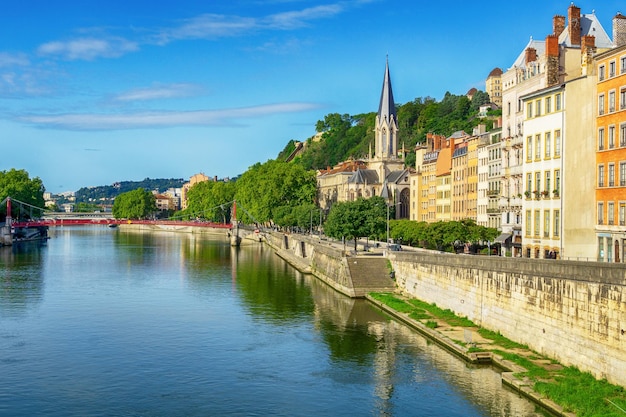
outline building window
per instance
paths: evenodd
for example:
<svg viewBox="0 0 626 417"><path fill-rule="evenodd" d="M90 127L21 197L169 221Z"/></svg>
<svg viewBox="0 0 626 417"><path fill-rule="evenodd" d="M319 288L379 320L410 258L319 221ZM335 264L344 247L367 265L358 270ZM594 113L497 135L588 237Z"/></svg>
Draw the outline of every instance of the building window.
<svg viewBox="0 0 626 417"><path fill-rule="evenodd" d="M619 172L620 178L620 186L626 186L626 162L620 162L619 167L619 168L620 174Z"/></svg>
<svg viewBox="0 0 626 417"><path fill-rule="evenodd" d="M601 262L604 260L604 237L598 237L598 261Z"/></svg>
<svg viewBox="0 0 626 417"><path fill-rule="evenodd" d="M599 115L603 115L605 113L604 108L604 94L600 94L598 97L598 113Z"/></svg>
<svg viewBox="0 0 626 417"><path fill-rule="evenodd" d="M535 175L535 190L536 192L540 192L541 190L541 172L536 172Z"/></svg>
<svg viewBox="0 0 626 417"><path fill-rule="evenodd" d="M624 56L620 58L620 69L622 74L626 73L626 56Z"/></svg>
<svg viewBox="0 0 626 417"><path fill-rule="evenodd" d="M616 63L615 61L611 61L609 64L609 77L614 77L616 74Z"/></svg>
<svg viewBox="0 0 626 417"><path fill-rule="evenodd" d="M529 161L533 160L532 159L532 138L533 137L529 136L527 138L527 156L526 160Z"/></svg>
<svg viewBox="0 0 626 417"><path fill-rule="evenodd" d="M604 165L599 165L598 168L598 187L604 187Z"/></svg>
<svg viewBox="0 0 626 417"><path fill-rule="evenodd" d="M614 202L610 201L612 202L608 202L607 207L607 219L608 225L613 225L614 223Z"/></svg>
<svg viewBox="0 0 626 417"><path fill-rule="evenodd" d="M555 142L554 153L555 157L560 157L561 145L561 132L560 130L556 130L555 133Z"/></svg>
<svg viewBox="0 0 626 417"><path fill-rule="evenodd" d="M541 100L537 100L535 104L535 116L537 117L541 116Z"/></svg>
<svg viewBox="0 0 626 417"><path fill-rule="evenodd" d="M545 100L545 110L546 114L550 113L552 111L551 108L551 97L546 97Z"/></svg>
<svg viewBox="0 0 626 417"><path fill-rule="evenodd" d="M626 224L626 203L624 202L620 202L619 205L619 225L621 226L625 226Z"/></svg>
<svg viewBox="0 0 626 417"><path fill-rule="evenodd" d="M620 110L622 110L626 109L626 88L621 88L620 91Z"/></svg>
<svg viewBox="0 0 626 417"><path fill-rule="evenodd" d="M616 108L615 105L615 91L613 90L609 92L609 111L610 113L615 112Z"/></svg>
<svg viewBox="0 0 626 417"><path fill-rule="evenodd" d="M551 132L546 132L545 135L545 158L550 158L551 154Z"/></svg>
<svg viewBox="0 0 626 417"><path fill-rule="evenodd" d="M555 95L555 109L556 111L560 111L562 107L562 97L561 93L559 93Z"/></svg>
<svg viewBox="0 0 626 417"><path fill-rule="evenodd" d="M532 192L532 175L533 174L529 173L527 175L527 186L526 190L528 193Z"/></svg>
<svg viewBox="0 0 626 417"><path fill-rule="evenodd" d="M551 187L551 173L550 171L546 171L545 174L545 190L548 194L552 191L550 187Z"/></svg>
<svg viewBox="0 0 626 417"><path fill-rule="evenodd" d="M533 107L531 102L527 103L527 117L525 118L529 119L533 117Z"/></svg>
<svg viewBox="0 0 626 417"><path fill-rule="evenodd" d="M597 224L599 225L603 225L604 223L604 203L602 202L598 202L597 209Z"/></svg>
<svg viewBox="0 0 626 417"><path fill-rule="evenodd" d="M608 186L610 187L614 187L615 185L615 169L614 171L615 166L614 163L610 163L608 166Z"/></svg>
<svg viewBox="0 0 626 417"><path fill-rule="evenodd" d="M539 210L535 210L534 215L534 236L539 237L540 235L540 214L541 214Z"/></svg>
<svg viewBox="0 0 626 417"><path fill-rule="evenodd" d="M556 190L558 195L559 193L560 195L560 169L559 171L558 169L554 171L555 177L555 183L554 190Z"/></svg>
<svg viewBox="0 0 626 417"><path fill-rule="evenodd" d="M615 126L612 125L608 127L608 145L609 149L613 149L615 146Z"/></svg>
<svg viewBox="0 0 626 417"><path fill-rule="evenodd" d="M531 219L531 212L532 211L528 210L526 212L526 225L525 230L526 236L530 236L531 234L531 224L532 226Z"/></svg>
<svg viewBox="0 0 626 417"><path fill-rule="evenodd" d="M548 210L544 211L544 233L543 237L548 238L549 238L550 230L550 225L551 227L550 220L550 212L551 211Z"/></svg>
<svg viewBox="0 0 626 417"><path fill-rule="evenodd" d="M605 148L605 134L604 128L599 128L598 131L598 149L600 150L604 150Z"/></svg>
<svg viewBox="0 0 626 417"><path fill-rule="evenodd" d="M554 210L554 224L553 235L554 237L558 237L560 234L560 210Z"/></svg>
<svg viewBox="0 0 626 417"><path fill-rule="evenodd" d="M605 72L605 67L604 65L600 65L598 71L599 82L604 80L606 76Z"/></svg>
<svg viewBox="0 0 626 417"><path fill-rule="evenodd" d="M626 147L626 123L622 123L620 126L620 147Z"/></svg>
<svg viewBox="0 0 626 417"><path fill-rule="evenodd" d="M537 160L541 159L541 135L539 134L538 133L535 137L535 145L536 143L535 150L535 160Z"/></svg>

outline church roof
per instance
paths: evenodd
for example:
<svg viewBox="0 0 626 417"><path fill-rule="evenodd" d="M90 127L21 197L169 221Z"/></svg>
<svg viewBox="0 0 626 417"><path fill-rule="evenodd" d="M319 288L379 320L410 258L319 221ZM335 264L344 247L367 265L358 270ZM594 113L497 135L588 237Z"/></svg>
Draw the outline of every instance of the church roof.
<svg viewBox="0 0 626 417"><path fill-rule="evenodd" d="M397 121L395 105L391 83L388 61L386 63L385 74L381 94L379 107L378 111L378 115L381 120L385 120L389 121L391 116L393 116L393 120Z"/></svg>
<svg viewBox="0 0 626 417"><path fill-rule="evenodd" d="M362 169L358 168L354 173L348 180L348 183L357 184L375 184L379 183L378 173L374 170L368 169Z"/></svg>
<svg viewBox="0 0 626 417"><path fill-rule="evenodd" d="M390 172L387 176L386 181L388 183L393 183L397 184L403 181L404 177L410 173L407 169L402 169L404 170L399 170Z"/></svg>

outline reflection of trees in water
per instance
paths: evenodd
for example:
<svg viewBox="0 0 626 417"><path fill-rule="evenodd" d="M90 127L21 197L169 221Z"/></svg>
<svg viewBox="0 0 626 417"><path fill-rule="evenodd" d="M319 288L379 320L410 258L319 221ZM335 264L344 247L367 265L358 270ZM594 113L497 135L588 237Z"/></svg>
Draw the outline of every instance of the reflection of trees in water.
<svg viewBox="0 0 626 417"><path fill-rule="evenodd" d="M271 248L263 245L250 245L234 249L233 258L233 277L244 306L249 310L251 317L266 320L271 323L293 325L294 321L309 320L314 310L314 305L309 288L300 277L302 275L277 256Z"/></svg>
<svg viewBox="0 0 626 417"><path fill-rule="evenodd" d="M22 313L41 301L43 296L43 253L46 249L46 242L22 242L9 247L0 247L0 311L2 315L11 315L17 313Z"/></svg>

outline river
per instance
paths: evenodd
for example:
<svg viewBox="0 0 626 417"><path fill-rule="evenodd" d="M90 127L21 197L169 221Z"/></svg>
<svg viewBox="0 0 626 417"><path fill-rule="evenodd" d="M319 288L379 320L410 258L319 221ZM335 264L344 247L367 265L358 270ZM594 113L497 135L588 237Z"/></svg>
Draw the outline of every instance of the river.
<svg viewBox="0 0 626 417"><path fill-rule="evenodd" d="M313 277L300 273L274 254L269 247L260 245L232 248L225 239L167 232L143 233L97 226L52 228L49 242L0 248L0 416L468 416L519 417L546 416L536 406L501 385L500 375L488 366L470 366L403 325L382 314L365 300L355 300L342 296Z"/></svg>

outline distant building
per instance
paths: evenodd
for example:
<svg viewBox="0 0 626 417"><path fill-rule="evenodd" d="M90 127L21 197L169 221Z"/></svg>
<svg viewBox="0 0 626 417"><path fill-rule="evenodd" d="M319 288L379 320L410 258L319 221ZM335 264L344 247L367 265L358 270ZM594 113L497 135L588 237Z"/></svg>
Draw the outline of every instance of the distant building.
<svg viewBox="0 0 626 417"><path fill-rule="evenodd" d="M199 173L194 175L190 178L189 182L185 183L182 188L181 199L181 209L183 210L187 208L188 204L188 192L191 187L196 184L204 181L208 181L209 177L202 173Z"/></svg>
<svg viewBox="0 0 626 417"><path fill-rule="evenodd" d="M486 91L490 98L490 101L497 106L500 107L502 106L502 91L501 78L503 71L499 68L494 68L487 77L486 82Z"/></svg>

